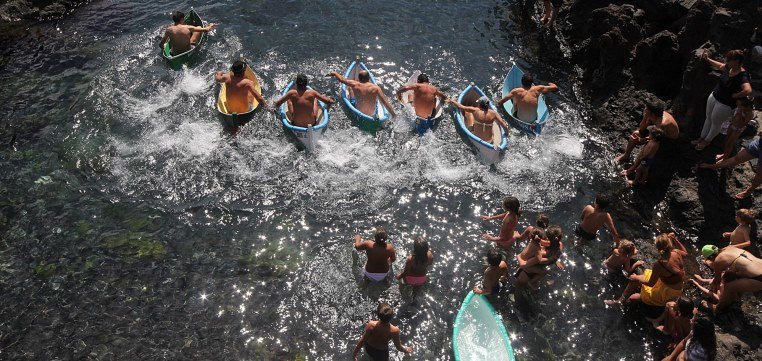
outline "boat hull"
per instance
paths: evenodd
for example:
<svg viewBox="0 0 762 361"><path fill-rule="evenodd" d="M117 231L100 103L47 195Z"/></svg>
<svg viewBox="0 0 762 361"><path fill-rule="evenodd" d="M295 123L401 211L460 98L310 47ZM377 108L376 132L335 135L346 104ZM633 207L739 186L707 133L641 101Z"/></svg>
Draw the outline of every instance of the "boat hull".
<svg viewBox="0 0 762 361"><path fill-rule="evenodd" d="M455 361L499 360L504 361L515 361L515 356L507 332L499 315L484 296L471 291L466 297L455 319L453 331L452 342Z"/></svg>

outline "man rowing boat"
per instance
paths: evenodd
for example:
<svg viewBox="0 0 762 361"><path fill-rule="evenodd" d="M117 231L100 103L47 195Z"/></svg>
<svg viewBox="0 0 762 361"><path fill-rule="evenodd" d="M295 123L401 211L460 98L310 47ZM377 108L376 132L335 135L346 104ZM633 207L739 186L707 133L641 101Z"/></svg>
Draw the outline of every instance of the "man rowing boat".
<svg viewBox="0 0 762 361"><path fill-rule="evenodd" d="M252 102L255 99L266 108L267 106L266 101L257 90L253 81L249 79L245 78L247 64L239 59L232 64L229 74L219 70L215 75L215 82L226 84L226 105L228 113L245 113L250 111Z"/></svg>
<svg viewBox="0 0 762 361"><path fill-rule="evenodd" d="M302 73L296 76L295 87L289 91L274 104L276 109L285 102L288 102L288 110L287 114L289 119L294 126L305 127L316 124L317 117L322 110L317 100L330 104L336 103L334 99L324 95L314 90L307 88L309 82L307 76Z"/></svg>
<svg viewBox="0 0 762 361"><path fill-rule="evenodd" d="M181 54L190 50L196 46L202 34L210 31L218 25L217 23L211 23L205 27L192 26L184 24L185 18L185 13L177 11L172 14L172 18L175 24L166 29L165 33L160 43L160 48L163 49L166 42L169 40L171 45L171 55L176 55Z"/></svg>
<svg viewBox="0 0 762 361"><path fill-rule="evenodd" d="M436 100L437 95L443 99L447 99L447 96L437 88L429 83L429 77L425 74L420 74L417 79L417 83L404 86L398 89L396 93L397 98L401 100L401 93L412 90L414 92L413 105L417 116L423 118L429 118L435 114Z"/></svg>
<svg viewBox="0 0 762 361"><path fill-rule="evenodd" d="M546 86L538 85L534 85L532 75L528 74L524 74L521 80L522 86L512 90L500 100L498 101L498 105L502 106L507 101L513 99L514 105L514 110L516 114L511 114L520 120L527 123L535 123L537 120L537 110L539 98L541 94L558 91L558 87L553 82Z"/></svg>
<svg viewBox="0 0 762 361"><path fill-rule="evenodd" d="M490 101L486 96L482 96L477 102L477 106L466 106L459 103L454 99L448 101L464 112L465 124L470 131L477 136L487 142L492 142L493 135L492 131L494 122L504 129L507 135L509 130L507 125L502 118L497 112L490 108Z"/></svg>
<svg viewBox="0 0 762 361"><path fill-rule="evenodd" d="M340 74L334 71L329 74L334 77L341 83L347 85L350 94L349 96L351 104L365 114L372 117L376 115L376 103L380 100L392 116L396 116L390 103L380 87L372 82L370 82L370 76L369 72L365 70L358 71L358 81L345 78Z"/></svg>

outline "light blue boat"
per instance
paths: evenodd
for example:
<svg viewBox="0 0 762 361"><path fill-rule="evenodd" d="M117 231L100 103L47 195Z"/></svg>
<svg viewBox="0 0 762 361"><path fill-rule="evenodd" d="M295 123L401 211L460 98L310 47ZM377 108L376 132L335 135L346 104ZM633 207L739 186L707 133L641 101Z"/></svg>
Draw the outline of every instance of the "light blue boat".
<svg viewBox="0 0 762 361"><path fill-rule="evenodd" d="M282 124L287 133L291 134L310 152L314 152L317 142L321 139L323 134L328 127L329 119L329 113L326 104L321 101L316 99L321 110L316 120L316 124L305 128L293 125L290 119L289 105L289 101L284 102L280 107L279 111ZM295 87L294 81L291 81L282 92L281 96L285 96L291 89ZM314 89L308 85L308 89Z"/></svg>
<svg viewBox="0 0 762 361"><path fill-rule="evenodd" d="M545 101L545 96L541 94L538 100L537 115L536 122L525 122L515 117L515 111L513 101L508 101L503 104L503 107L508 116L509 124L515 128L527 134L534 135L540 135L545 125L550 118L550 114ZM517 65L513 65L505 79L502 91L503 96L507 95L512 90L522 86L521 81L524 73Z"/></svg>
<svg viewBox="0 0 762 361"><path fill-rule="evenodd" d="M456 118L456 122L461 133L467 138L477 151L478 156L481 161L489 165L497 163L504 154L508 144L507 137L505 130L496 123L493 123L492 130L492 142L488 142L482 139L469 130L465 123L465 117L470 116L469 114L464 114L461 110L456 108L455 114ZM470 85L459 94L458 103L467 106L478 106L477 102L480 97L485 96L484 92L478 87L474 85ZM498 110L490 100L490 108L496 112Z"/></svg>
<svg viewBox="0 0 762 361"><path fill-rule="evenodd" d="M357 109L351 100L353 98L347 85L341 84L341 95L342 103L350 116L356 120L361 129L373 131L383 126L390 118L390 113L380 100L376 99L376 113L372 116L364 113ZM358 81L358 73L363 70L367 71L370 75L370 82L377 84L374 76L363 62L357 61L353 61L344 73L346 79Z"/></svg>
<svg viewBox="0 0 762 361"><path fill-rule="evenodd" d="M488 360L515 361L514 353L507 332L499 315L484 296L471 291L464 300L455 320L452 339L453 352L456 361L484 361Z"/></svg>

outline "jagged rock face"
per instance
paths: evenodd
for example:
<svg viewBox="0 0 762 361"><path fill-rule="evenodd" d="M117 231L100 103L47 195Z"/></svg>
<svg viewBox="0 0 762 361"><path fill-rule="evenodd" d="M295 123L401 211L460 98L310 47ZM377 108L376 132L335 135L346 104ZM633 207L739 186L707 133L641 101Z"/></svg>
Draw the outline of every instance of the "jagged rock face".
<svg viewBox="0 0 762 361"><path fill-rule="evenodd" d="M729 50L748 47L749 40L756 26L753 19L753 14L743 10L728 9L723 7L716 10L712 16L709 29L709 41L717 45L717 50L724 53Z"/></svg>
<svg viewBox="0 0 762 361"><path fill-rule="evenodd" d="M681 78L680 74L682 61L679 49L677 36L669 31L664 30L638 43L635 49L635 54L632 60L632 73L639 85L658 96L664 97L679 91Z"/></svg>

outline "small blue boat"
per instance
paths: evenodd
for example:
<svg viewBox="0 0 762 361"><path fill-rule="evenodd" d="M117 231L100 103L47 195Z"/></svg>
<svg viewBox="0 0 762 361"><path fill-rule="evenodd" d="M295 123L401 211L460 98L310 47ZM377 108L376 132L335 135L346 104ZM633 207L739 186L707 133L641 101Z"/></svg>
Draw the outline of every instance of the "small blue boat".
<svg viewBox="0 0 762 361"><path fill-rule="evenodd" d="M280 107L279 111L282 124L285 130L290 133L310 152L314 152L317 143L321 138L328 126L329 120L329 113L326 104L321 101L316 99L321 110L317 117L315 126L301 127L293 125L290 119L289 105L289 101L284 102ZM281 96L284 96L295 86L294 81L291 81L282 92ZM314 89L308 85L308 89Z"/></svg>
<svg viewBox="0 0 762 361"><path fill-rule="evenodd" d="M429 130L435 129L445 114L444 109L444 103L441 99L437 98L435 106L430 117L425 118L415 115L415 119L413 125L418 135L423 135ZM413 106L414 96L414 91L407 91L401 94L401 102L410 109L413 114L416 114ZM417 79L421 72L416 70L406 83L408 85L417 83Z"/></svg>
<svg viewBox="0 0 762 361"><path fill-rule="evenodd" d="M515 128L527 134L534 135L540 135L545 125L550 118L550 114L545 101L545 96L541 94L538 100L537 115L536 122L525 122L515 117L514 105L512 101L508 101L503 104L503 107L508 116L509 124ZM524 73L517 65L513 65L505 79L502 91L503 96L507 95L512 90L522 86L521 81Z"/></svg>
<svg viewBox="0 0 762 361"><path fill-rule="evenodd" d="M461 110L456 108L455 114L456 116L456 122L461 133L467 138L477 151L479 159L483 162L489 165L497 163L504 154L508 144L507 137L504 129L495 122L492 126L492 141L490 142L483 140L468 129L465 123L465 118L471 114L464 114ZM461 92L458 99L458 103L467 106L476 107L479 98L486 95L478 86L470 85ZM491 109L497 112L495 105L490 100L490 105Z"/></svg>
<svg viewBox="0 0 762 361"><path fill-rule="evenodd" d="M341 84L341 95L342 103L350 116L356 120L361 129L370 130L376 130L381 127L390 119L390 113L379 99L375 99L376 105L376 111L374 115L369 115L364 113L357 109L350 99L352 99L351 89L346 84ZM367 71L370 75L370 82L377 84L375 78L364 63L359 61L353 61L344 74L346 79L358 81L358 73L363 70Z"/></svg>

